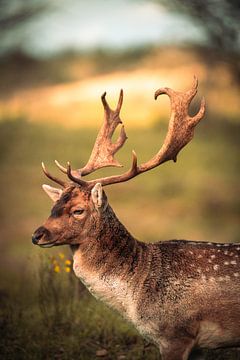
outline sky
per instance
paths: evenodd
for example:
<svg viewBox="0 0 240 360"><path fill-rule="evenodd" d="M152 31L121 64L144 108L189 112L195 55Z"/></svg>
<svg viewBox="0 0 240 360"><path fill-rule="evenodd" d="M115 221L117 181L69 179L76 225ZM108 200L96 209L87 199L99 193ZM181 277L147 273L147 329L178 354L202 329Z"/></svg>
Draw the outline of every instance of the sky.
<svg viewBox="0 0 240 360"><path fill-rule="evenodd" d="M198 28L186 18L168 13L164 8L150 1L138 0L90 0L86 1L78 0L55 0L52 11L48 11L31 21L30 25L24 27L23 31L15 35L15 41L21 41L23 48L29 52L39 55L47 55L67 49L87 50L98 47L124 48L134 46L139 46L151 43L162 43L160 44L197 41L201 42L204 41L204 36Z"/></svg>

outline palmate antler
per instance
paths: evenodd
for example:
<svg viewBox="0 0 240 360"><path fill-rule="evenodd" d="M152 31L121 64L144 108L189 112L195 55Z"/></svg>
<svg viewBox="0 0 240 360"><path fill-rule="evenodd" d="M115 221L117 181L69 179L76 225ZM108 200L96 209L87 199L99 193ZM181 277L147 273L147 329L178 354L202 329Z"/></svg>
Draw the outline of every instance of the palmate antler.
<svg viewBox="0 0 240 360"><path fill-rule="evenodd" d="M82 168L74 171L74 175L81 178L81 177L89 174L100 168L112 166L119 167L123 167L114 157L115 153L122 147L125 142L127 138L123 124L120 133L120 134L116 143L112 143L111 139L116 128L120 124L122 124L122 122L119 116L123 100L123 92L121 89L120 93L117 107L114 111L110 108L106 100L106 92L102 95L101 99L104 107L104 121L102 126L98 134L89 160L86 165ZM60 170L67 174L67 169L62 166L55 160L56 165L60 168Z"/></svg>
<svg viewBox="0 0 240 360"><path fill-rule="evenodd" d="M112 110L105 99L106 93L102 94L102 101L104 108L104 122L100 130L88 162L83 168L73 171L72 170L69 162L66 169L56 161L56 165L60 168L60 170L67 174L69 179L81 186L93 187L96 183L100 183L104 186L112 184L126 181L142 173L152 169L167 161L171 160L176 161L177 155L180 151L193 137L195 127L203 117L205 112L205 102L204 97L201 102L200 109L196 115L192 117L188 115L188 110L191 102L197 92L198 82L195 76L194 81L191 89L186 92L178 92L168 88L160 88L155 93L155 101L159 95L165 94L169 96L171 104L171 115L167 134L163 144L158 153L150 160L140 165L137 164L137 157L134 150L132 154L133 158L131 168L126 172L120 175L116 175L88 181L83 180L82 177L91 173L98 169L108 166L122 166L114 158L115 153L123 146L127 138L123 125L118 140L114 145L111 140L113 134L117 126L122 123L119 116L123 99L123 91L121 90L118 103L116 110ZM43 164L43 170L48 177L63 186L67 184L49 174Z"/></svg>

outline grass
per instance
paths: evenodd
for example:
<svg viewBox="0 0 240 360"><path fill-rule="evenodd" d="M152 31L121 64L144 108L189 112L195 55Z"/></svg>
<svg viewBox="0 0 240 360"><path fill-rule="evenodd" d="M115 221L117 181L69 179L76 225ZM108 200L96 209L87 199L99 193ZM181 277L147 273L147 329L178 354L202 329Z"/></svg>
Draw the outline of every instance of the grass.
<svg viewBox="0 0 240 360"><path fill-rule="evenodd" d="M38 285L33 294L29 295L29 287L24 286L24 290L28 289L28 295L20 294L25 297L23 302L14 302L10 295L6 293L1 293L1 337L0 341L1 357L5 359L30 359L95 359L98 352L104 350L106 354L105 358L110 359L139 359L144 351L144 341L139 337L134 329L124 322L121 318L91 296L76 278L72 272L66 273L61 265L61 272L55 272L52 266L52 259L46 256L40 260ZM149 346L148 351L149 359L156 359L157 351L153 346ZM59 256L55 257L59 263Z"/></svg>
<svg viewBox="0 0 240 360"><path fill-rule="evenodd" d="M23 119L3 119L0 123L0 153L1 175L0 179L1 197L0 217L1 221L0 232L1 237L0 288L1 315L0 320L0 351L2 359L95 359L99 350L106 350L106 359L158 359L158 353L153 345L146 347L144 341L131 326L115 313L96 300L88 293L71 272L67 273L64 269L64 261L71 256L67 247L60 249L64 255L64 259L59 258L59 249L39 249L31 245L31 234L35 228L41 225L50 212L51 204L40 188L41 183L50 182L42 175L40 164L43 159L51 172L58 172L52 162L56 158L63 163L70 159L74 167L83 165L88 158L96 131L95 129L68 129L58 126L27 122ZM106 189L109 201L122 221L137 238L146 241L154 241L175 238L182 238L223 242L230 241L239 241L239 214L240 210L239 191L239 124L209 120L201 124L197 129L194 141L181 153L176 164L168 163L125 184L116 185ZM156 121L154 127L146 129L132 129L128 132L129 140L118 157L124 165L129 166L131 150L135 148L140 162L145 161L157 151L163 138L165 129ZM208 359L239 359L237 353L220 351L212 353L208 351ZM100 170L98 174L115 173L120 170ZM58 262L61 272L54 272L54 259Z"/></svg>

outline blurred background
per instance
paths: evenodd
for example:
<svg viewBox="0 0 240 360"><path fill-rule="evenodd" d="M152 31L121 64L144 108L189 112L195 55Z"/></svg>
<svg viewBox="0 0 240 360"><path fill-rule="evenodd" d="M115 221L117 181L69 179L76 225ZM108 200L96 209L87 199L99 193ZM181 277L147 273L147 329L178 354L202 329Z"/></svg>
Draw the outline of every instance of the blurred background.
<svg viewBox="0 0 240 360"><path fill-rule="evenodd" d="M111 107L116 105L120 88L124 89L124 101L121 114L129 139L117 157L126 168L130 165L132 148L137 151L139 162L147 161L160 148L166 132L170 111L170 104L167 97L160 97L156 103L153 98L156 88L167 86L180 91L189 90L195 73L199 80L199 91L191 106L190 114L196 113L202 95L207 99L207 114L195 131L195 139L180 153L177 164L168 163L127 183L106 188L109 201L119 217L134 236L146 242L170 239L188 239L221 242L239 242L240 188L239 182L240 78L240 34L239 27L240 5L238 0L151 0L50 0L0 0L0 158L1 164L0 247L1 251L0 276L0 351L2 359L94 359L100 357L107 359L159 359L154 345L147 346L134 329L116 314L95 300L76 279L71 269L71 254L69 248L40 249L31 245L31 234L47 218L52 204L41 189L42 183L50 183L42 174L40 165L43 160L53 174L58 172L53 164L54 158L65 164L69 159L75 168L84 165L88 160L103 114L100 97L105 90ZM208 359L238 359L236 352L207 352ZM98 175L119 173L119 169L99 171Z"/></svg>

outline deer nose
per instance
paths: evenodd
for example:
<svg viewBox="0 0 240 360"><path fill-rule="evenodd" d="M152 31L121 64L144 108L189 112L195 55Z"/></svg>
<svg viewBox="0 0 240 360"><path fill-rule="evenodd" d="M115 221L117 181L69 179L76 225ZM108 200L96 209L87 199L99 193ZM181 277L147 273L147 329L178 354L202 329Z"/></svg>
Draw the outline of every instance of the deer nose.
<svg viewBox="0 0 240 360"><path fill-rule="evenodd" d="M45 233L46 231L47 230L43 227L39 227L34 233L32 236L32 243L34 244L38 244L38 243Z"/></svg>

